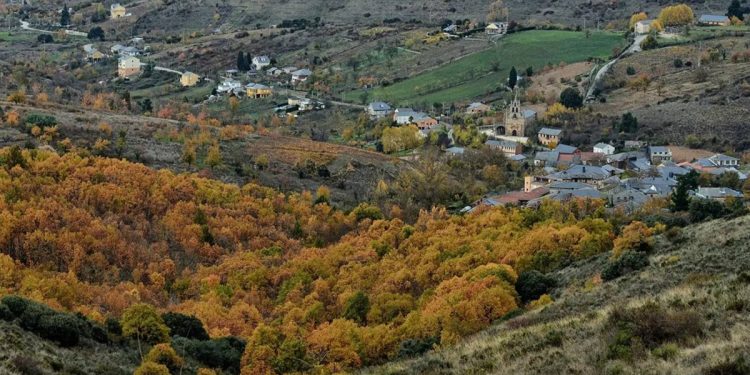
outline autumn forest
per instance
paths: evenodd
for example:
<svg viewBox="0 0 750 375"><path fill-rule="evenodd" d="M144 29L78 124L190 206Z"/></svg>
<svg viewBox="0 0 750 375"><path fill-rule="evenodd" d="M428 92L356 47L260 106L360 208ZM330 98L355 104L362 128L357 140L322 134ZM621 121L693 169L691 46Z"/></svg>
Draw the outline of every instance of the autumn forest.
<svg viewBox="0 0 750 375"><path fill-rule="evenodd" d="M95 322L121 318L133 306L147 305L159 311L197 317L212 338L235 337L247 342L241 361L242 374L272 374L317 369L328 372L345 371L394 359L411 350L450 345L508 315L550 299L545 294L538 301L520 297L516 287L519 274L529 271L548 272L576 260L612 250L625 250L649 239L651 228L617 214L607 213L599 201L544 202L539 209L485 208L464 216L451 215L441 208L425 209L414 222L384 217L378 207L363 204L348 213L329 206L325 190L286 195L258 185L236 186L194 176L154 170L129 162L68 153L61 156L48 151L13 148L1 151L0 190L5 192L0 204L1 294L18 294L63 311L78 312Z"/></svg>

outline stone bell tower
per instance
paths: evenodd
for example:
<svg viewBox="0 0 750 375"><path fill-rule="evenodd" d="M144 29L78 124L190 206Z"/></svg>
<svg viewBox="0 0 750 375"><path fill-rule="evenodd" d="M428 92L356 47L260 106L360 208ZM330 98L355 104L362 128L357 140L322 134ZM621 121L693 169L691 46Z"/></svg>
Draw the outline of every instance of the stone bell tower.
<svg viewBox="0 0 750 375"><path fill-rule="evenodd" d="M525 136L526 120L522 112L520 100L518 99L517 92L510 106L506 111L504 124L507 136L516 136L521 137Z"/></svg>

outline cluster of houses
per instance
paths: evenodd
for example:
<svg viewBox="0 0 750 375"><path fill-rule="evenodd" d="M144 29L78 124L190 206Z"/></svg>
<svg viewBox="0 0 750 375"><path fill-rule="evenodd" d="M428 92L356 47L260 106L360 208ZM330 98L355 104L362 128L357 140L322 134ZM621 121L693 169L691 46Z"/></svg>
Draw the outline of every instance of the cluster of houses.
<svg viewBox="0 0 750 375"><path fill-rule="evenodd" d="M523 152L524 146L530 140L524 136L526 129L532 126L537 118L537 113L532 110L522 108L520 101L516 96L505 112L504 123L480 127L480 131L488 135L487 146L502 152L511 159L520 161L524 159ZM452 130L452 124L448 122L443 122L423 112L408 108L400 108L392 109L388 103L378 101L369 104L366 110L371 119L380 119L390 116L397 125L414 125L422 138L428 137L432 131L439 129ZM470 115L480 115L491 111L491 106L479 102L468 105L465 114ZM454 146L444 150L450 155L460 155L464 153L464 148Z"/></svg>
<svg viewBox="0 0 750 375"><path fill-rule="evenodd" d="M239 80L231 76L225 78L219 84L216 90L217 94L226 94L241 97L246 97L252 99L257 99L270 97L272 95L273 91L271 87L260 83L251 82L244 84Z"/></svg>
<svg viewBox="0 0 750 375"><path fill-rule="evenodd" d="M484 145L505 154L510 160L534 166L534 170L542 172L525 178L524 190L487 196L464 210L469 211L479 205L523 205L536 204L545 199L568 200L576 198L605 199L611 206L631 210L636 209L652 198L667 198L678 184L678 177L694 171L717 178L727 173L735 173L740 182L747 180L747 175L739 170L741 161L735 157L719 154L690 161L676 162L669 146L648 145L639 141L626 141L620 153L613 144L602 142L595 144L591 151L582 151L577 147L561 143L563 129L543 127L536 132L534 152L524 154L524 147L532 144L525 131L536 122L536 112L521 107L520 101L516 97L505 111L504 123L479 128L489 136ZM424 113L408 108L393 108L386 102L373 102L368 105L367 112L372 119L391 118L394 123L401 125L415 125L425 137L438 126L450 130L451 124L442 122ZM690 193L695 197L718 200L743 197L742 193L729 186L721 187L700 187ZM466 115L484 114L492 109L485 104L472 103L466 109ZM466 149L456 146L445 149L446 154L452 157L463 155Z"/></svg>
<svg viewBox="0 0 750 375"><path fill-rule="evenodd" d="M638 142L627 144L633 148L616 154L614 146L605 143L595 144L593 152L582 152L576 147L559 143L560 132L555 129L543 128L538 134L540 143L544 140L555 146L552 150L536 152L533 162L543 172L539 175L526 177L523 190L487 196L474 205L505 205L535 205L545 199L565 201L576 198L605 199L610 206L630 210L637 209L651 198L668 198L678 184L678 177L693 171L718 177L726 173L735 173L741 183L749 177L739 170L740 159L720 154L687 162L675 163L671 150L666 146L646 146ZM695 197L723 201L730 198L743 198L743 193L728 187L700 187L689 193ZM474 208L467 207L466 212Z"/></svg>
<svg viewBox="0 0 750 375"><path fill-rule="evenodd" d="M450 128L450 124L443 124L437 119L423 112L415 110L411 108L396 108L394 111L389 104L384 102L372 102L367 106L366 110L369 116L373 119L378 119L391 116L393 121L399 125L412 125L416 126L421 137L427 137L431 131L435 130L440 125L444 125Z"/></svg>
<svg viewBox="0 0 750 375"><path fill-rule="evenodd" d="M729 17L725 15L703 14L697 19L696 24L699 26L719 26L723 27L731 25L731 21ZM637 22L634 26L635 33L640 34L648 34L651 30L651 26L655 19L648 19Z"/></svg>

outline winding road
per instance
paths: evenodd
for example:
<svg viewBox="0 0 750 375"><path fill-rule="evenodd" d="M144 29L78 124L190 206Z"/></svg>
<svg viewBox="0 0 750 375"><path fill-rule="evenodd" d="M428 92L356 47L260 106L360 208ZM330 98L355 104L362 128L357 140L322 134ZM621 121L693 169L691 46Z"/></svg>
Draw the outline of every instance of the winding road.
<svg viewBox="0 0 750 375"><path fill-rule="evenodd" d="M596 99L594 93L597 87L599 87L604 77L615 63L625 56L642 51L640 46L642 41L648 36L643 34L636 36L632 44L626 50L603 66L597 73L588 90L585 98L588 103Z"/></svg>

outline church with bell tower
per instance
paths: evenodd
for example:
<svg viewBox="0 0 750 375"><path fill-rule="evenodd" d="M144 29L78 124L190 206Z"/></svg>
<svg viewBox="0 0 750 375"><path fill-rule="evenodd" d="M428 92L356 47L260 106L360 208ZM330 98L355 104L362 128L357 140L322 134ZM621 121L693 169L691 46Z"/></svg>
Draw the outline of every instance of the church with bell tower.
<svg viewBox="0 0 750 375"><path fill-rule="evenodd" d="M532 110L525 110L521 108L521 103L516 93L508 108L505 110L504 123L502 127L502 131L498 135L517 137L525 137L526 128L532 125L536 118L536 112Z"/></svg>

